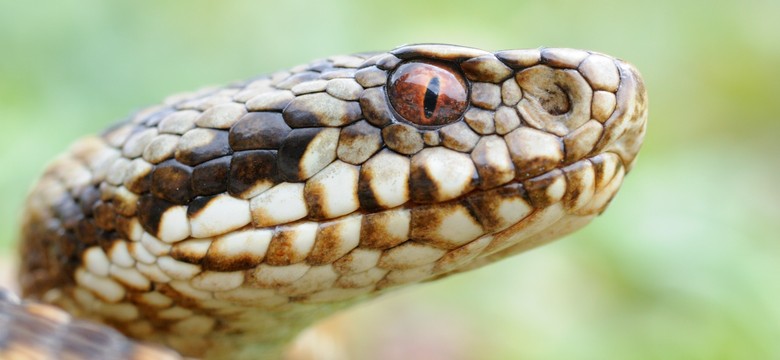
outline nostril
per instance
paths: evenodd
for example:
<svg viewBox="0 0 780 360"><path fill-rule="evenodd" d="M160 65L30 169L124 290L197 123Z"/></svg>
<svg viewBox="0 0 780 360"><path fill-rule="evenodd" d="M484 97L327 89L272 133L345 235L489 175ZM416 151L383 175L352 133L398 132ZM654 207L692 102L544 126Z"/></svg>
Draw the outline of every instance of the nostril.
<svg viewBox="0 0 780 360"><path fill-rule="evenodd" d="M562 115L570 111L571 107L571 103L565 89L558 84L554 84L554 87L550 89L545 89L545 93L540 95L539 100L541 107L552 115Z"/></svg>
<svg viewBox="0 0 780 360"><path fill-rule="evenodd" d="M593 92L585 78L575 70L555 68L545 65L537 65L525 69L516 74L515 80L523 93L523 99L518 103L517 108L524 121L534 128L560 136L564 136L576 129L591 119L591 107Z"/></svg>

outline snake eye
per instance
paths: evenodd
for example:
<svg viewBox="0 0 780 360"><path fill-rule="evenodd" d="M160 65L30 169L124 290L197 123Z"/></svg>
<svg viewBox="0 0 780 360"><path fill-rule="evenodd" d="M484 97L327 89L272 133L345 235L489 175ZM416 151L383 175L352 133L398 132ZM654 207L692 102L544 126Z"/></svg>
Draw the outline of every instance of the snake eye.
<svg viewBox="0 0 780 360"><path fill-rule="evenodd" d="M393 74L390 79L389 90L389 99L396 112L406 120L416 125L429 126L439 126L451 123L459 119L467 107L467 86L462 74L452 66L445 63L431 62L410 62L401 65Z"/></svg>

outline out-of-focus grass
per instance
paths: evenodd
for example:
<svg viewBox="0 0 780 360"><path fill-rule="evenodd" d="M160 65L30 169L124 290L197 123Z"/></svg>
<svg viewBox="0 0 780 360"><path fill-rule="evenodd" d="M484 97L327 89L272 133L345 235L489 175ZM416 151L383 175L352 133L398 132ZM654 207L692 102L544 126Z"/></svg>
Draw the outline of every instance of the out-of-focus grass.
<svg viewBox="0 0 780 360"><path fill-rule="evenodd" d="M634 62L646 78L651 104L648 138L637 165L610 209L592 225L570 238L476 272L394 294L344 315L345 349L355 358L393 358L508 359L755 359L780 357L780 307L778 220L780 216L780 155L777 97L780 91L779 1L767 0L622 2L617 0L512 2L508 1L279 2L129 1L66 0L46 3L0 1L0 249L10 255L24 193L45 163L79 135L97 131L136 108L153 103L174 92L238 79L334 54L383 49L414 42L449 42L489 49L560 46L594 49Z"/></svg>

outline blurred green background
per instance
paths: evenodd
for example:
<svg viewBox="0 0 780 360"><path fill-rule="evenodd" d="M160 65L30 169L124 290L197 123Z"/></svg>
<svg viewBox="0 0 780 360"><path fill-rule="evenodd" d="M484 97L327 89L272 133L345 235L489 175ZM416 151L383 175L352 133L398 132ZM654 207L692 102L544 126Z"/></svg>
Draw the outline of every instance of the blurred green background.
<svg viewBox="0 0 780 360"><path fill-rule="evenodd" d="M780 83L780 0L627 2L615 0L489 1L232 1L72 1L27 2L1 0L0 5L0 250L4 264L11 264L19 213L26 191L46 162L81 134L96 132L138 107L154 103L171 93L248 77L335 54L388 49L410 42L452 42L491 50L545 46L586 47L634 62L646 79L651 104L649 132L638 163L608 211L585 230L553 244L478 271L433 284L407 289L362 306L328 322L335 342L333 353L360 359L780 359L780 123L777 108Z"/></svg>

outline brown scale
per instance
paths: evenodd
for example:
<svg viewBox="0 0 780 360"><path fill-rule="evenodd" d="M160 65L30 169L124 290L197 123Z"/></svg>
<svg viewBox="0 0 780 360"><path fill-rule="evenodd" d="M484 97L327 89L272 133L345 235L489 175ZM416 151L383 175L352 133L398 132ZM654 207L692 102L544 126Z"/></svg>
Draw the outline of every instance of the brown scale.
<svg viewBox="0 0 780 360"><path fill-rule="evenodd" d="M229 174L228 193L236 197L246 198L244 195L258 185L264 185L269 188L279 182L277 166L277 150L252 150L234 153L232 157Z"/></svg>
<svg viewBox="0 0 780 360"><path fill-rule="evenodd" d="M293 182L305 180L304 176L301 172L300 161L303 156L309 149L310 145L320 133L325 130L322 128L303 128L292 130L285 139L280 148L278 154L278 165L279 173L282 179Z"/></svg>
<svg viewBox="0 0 780 360"><path fill-rule="evenodd" d="M347 101L335 98L326 93L321 93L306 94L298 96L290 102L283 111L283 116L285 121L290 127L295 128L313 127L322 126L344 126L359 120L362 116L360 104L356 101Z"/></svg>
<svg viewBox="0 0 780 360"><path fill-rule="evenodd" d="M380 149L382 145L381 130L373 126L364 120L362 120L343 128L340 134L337 155L341 160L354 165L359 165L364 162Z"/></svg>
<svg viewBox="0 0 780 360"><path fill-rule="evenodd" d="M281 114L273 112L254 112L246 115L230 129L230 133L229 138L230 146L234 151L268 149L278 149L285 138L291 129L285 122Z"/></svg>
<svg viewBox="0 0 780 360"><path fill-rule="evenodd" d="M405 155L412 155L418 152L424 148L424 141L422 135L419 130L412 126L400 123L396 123L387 126L382 129L382 133L383 139L388 148Z"/></svg>
<svg viewBox="0 0 780 360"><path fill-rule="evenodd" d="M295 226L281 226L276 228L276 230L269 245L264 262L269 265L274 266L285 266L294 264L303 261L305 257L297 256L296 252L291 250L294 246L295 240L297 239Z"/></svg>
<svg viewBox="0 0 780 360"><path fill-rule="evenodd" d="M393 224L394 218L402 217L398 210L391 210L389 211L380 211L365 214L362 219L360 238L360 247L371 249L385 250L393 247L407 240L409 237L408 231L402 236L397 236L397 229L389 229L388 225Z"/></svg>
<svg viewBox="0 0 780 360"><path fill-rule="evenodd" d="M151 193L157 198L162 199L175 204L183 205L189 203L193 196L193 192L191 187L193 170L192 167L185 165L175 160L168 160L155 166L151 174Z"/></svg>
<svg viewBox="0 0 780 360"><path fill-rule="evenodd" d="M231 154L232 150L229 145L229 132L211 129L199 129L198 131L202 132L204 136L208 136L212 138L208 143L184 150L184 149L177 150L175 156L177 161L190 166L194 166L213 159Z"/></svg>
<svg viewBox="0 0 780 360"><path fill-rule="evenodd" d="M376 126L381 128L392 123L394 117L388 105L384 87L375 87L364 90L359 102L361 106L363 115L367 121Z"/></svg>
<svg viewBox="0 0 780 360"><path fill-rule="evenodd" d="M498 231L502 224L498 220L500 217L498 213L500 202L504 200L517 199L531 204L531 200L522 184L517 183L514 183L484 191L476 192L465 197L464 201L468 204L468 208L484 228L486 232Z"/></svg>
<svg viewBox="0 0 780 360"><path fill-rule="evenodd" d="M228 184L230 177L230 169L232 157L225 156L202 163L193 168L191 180L191 185L194 195L201 196L215 195L226 192L228 188Z"/></svg>
<svg viewBox="0 0 780 360"><path fill-rule="evenodd" d="M247 253L237 256L233 256L228 259L222 256L215 254L211 251L209 251L200 262L204 270L209 270L225 272L248 270L252 269L259 265L263 260L263 258L252 254ZM218 239L214 241L217 243L221 240Z"/></svg>
<svg viewBox="0 0 780 360"><path fill-rule="evenodd" d="M143 228L150 234L156 234L159 232L159 228L162 217L165 212L172 207L176 206L176 204L167 201L156 197L150 194L142 196L139 200L138 207L138 217ZM194 200L190 205L191 208L195 202Z"/></svg>
<svg viewBox="0 0 780 360"><path fill-rule="evenodd" d="M124 183L124 185L127 189L136 194L143 194L149 192L151 187L151 182L152 168L144 171L140 175L133 178L127 178Z"/></svg>
<svg viewBox="0 0 780 360"><path fill-rule="evenodd" d="M370 212L381 210L383 208L379 202L370 186L371 181L374 175L371 171L361 171L359 177L357 193L361 209ZM365 169L364 166L361 170Z"/></svg>
<svg viewBox="0 0 780 360"><path fill-rule="evenodd" d="M181 261L188 263L197 265L201 264L204 258L203 256L199 256L199 254L195 254L187 250L185 246L186 242L178 242L173 245L170 252L170 256L175 259Z"/></svg>
<svg viewBox="0 0 780 360"><path fill-rule="evenodd" d="M116 216L115 224L115 228L118 235L122 238L127 239L131 238L130 234L132 230L131 227L133 218L125 216Z"/></svg>
<svg viewBox="0 0 780 360"><path fill-rule="evenodd" d="M344 219L332 221L322 222L319 226L316 238L312 249L306 260L307 263L313 266L327 265L339 259L344 253L338 251L340 247L338 246L341 241L340 234L341 229L344 225Z"/></svg>

